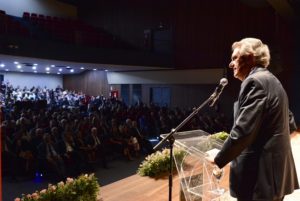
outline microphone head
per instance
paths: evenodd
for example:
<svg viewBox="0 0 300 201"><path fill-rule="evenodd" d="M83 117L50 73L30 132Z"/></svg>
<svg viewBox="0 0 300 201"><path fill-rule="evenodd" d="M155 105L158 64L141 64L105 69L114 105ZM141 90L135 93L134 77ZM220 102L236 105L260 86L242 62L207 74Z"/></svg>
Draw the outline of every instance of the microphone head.
<svg viewBox="0 0 300 201"><path fill-rule="evenodd" d="M222 78L220 81L220 85L225 86L228 84L228 79L226 78Z"/></svg>

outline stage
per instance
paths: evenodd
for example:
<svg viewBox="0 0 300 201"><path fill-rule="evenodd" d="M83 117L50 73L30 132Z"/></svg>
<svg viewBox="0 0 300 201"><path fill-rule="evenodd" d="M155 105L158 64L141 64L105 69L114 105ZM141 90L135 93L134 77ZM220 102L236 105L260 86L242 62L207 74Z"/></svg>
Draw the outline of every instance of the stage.
<svg viewBox="0 0 300 201"><path fill-rule="evenodd" d="M146 177L142 177L138 175L134 175L102 187L100 193L102 201L164 201L168 201L168 175L161 178L157 179ZM296 132L298 133L293 133L291 143L292 143L293 153L296 165L298 176L299 181L300 179L300 132ZM180 201L180 187L178 175L174 175L173 180L173 186L172 201ZM293 194L286 196L285 201L300 201L300 190L296 190ZM232 198L231 200L236 200Z"/></svg>

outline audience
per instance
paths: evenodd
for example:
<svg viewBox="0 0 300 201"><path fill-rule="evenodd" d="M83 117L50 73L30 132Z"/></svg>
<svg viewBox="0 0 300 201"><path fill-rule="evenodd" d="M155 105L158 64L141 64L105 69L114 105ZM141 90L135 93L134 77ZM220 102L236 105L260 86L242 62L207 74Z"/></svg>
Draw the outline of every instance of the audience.
<svg viewBox="0 0 300 201"><path fill-rule="evenodd" d="M148 105L141 103L128 107L124 102L112 97L107 98L102 96L90 96L72 91L65 90L58 86L55 90L38 87L26 88L14 87L8 83L1 86L0 96L2 115L2 123L1 128L3 163L4 176L8 176L14 179L25 176L33 176L37 170L45 175L54 175L61 179L69 176L73 176L82 172L89 171L98 164L105 168L109 167L108 162L118 157L122 157L127 161L133 160L142 154L146 155L153 151L149 138L158 138L160 134L167 133L181 122L192 110L173 109L166 107L162 107L152 104ZM214 114L196 115L182 130L201 129L210 133L229 130L229 125L224 115L218 113Z"/></svg>

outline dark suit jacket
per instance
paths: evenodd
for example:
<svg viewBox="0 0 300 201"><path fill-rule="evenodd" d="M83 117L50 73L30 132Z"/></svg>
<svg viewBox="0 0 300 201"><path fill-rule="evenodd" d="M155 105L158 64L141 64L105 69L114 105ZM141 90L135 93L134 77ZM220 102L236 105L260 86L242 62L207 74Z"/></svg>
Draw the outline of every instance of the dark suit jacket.
<svg viewBox="0 0 300 201"><path fill-rule="evenodd" d="M215 158L215 163L221 168L231 161L230 170L230 192L233 197L263 201L282 197L293 192L293 190L299 188L290 142L289 113L289 108L288 99L286 93L278 79L265 68L258 67L251 71L247 78L242 83L238 100L235 104L234 119L234 124L229 137L225 142L222 149Z"/></svg>

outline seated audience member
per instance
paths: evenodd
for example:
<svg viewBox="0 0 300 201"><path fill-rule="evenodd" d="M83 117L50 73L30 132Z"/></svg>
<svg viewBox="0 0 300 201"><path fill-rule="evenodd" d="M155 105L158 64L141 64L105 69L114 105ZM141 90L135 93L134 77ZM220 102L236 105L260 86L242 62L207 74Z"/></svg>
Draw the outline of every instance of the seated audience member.
<svg viewBox="0 0 300 201"><path fill-rule="evenodd" d="M97 156L99 156L103 167L105 168L107 167L106 160L106 156L104 152L103 146L98 133L98 129L96 127L92 127L94 128L91 128L91 132L86 136L85 142L88 148L88 153L89 161L92 162L97 162Z"/></svg>
<svg viewBox="0 0 300 201"><path fill-rule="evenodd" d="M4 176L8 176L12 179L15 180L17 177L18 171L20 170L17 162L17 158L16 154L13 150L13 145L11 140L7 135L6 123L2 123L1 130L1 136L2 144L1 148L2 148L1 152L2 156L2 168L3 174Z"/></svg>
<svg viewBox="0 0 300 201"><path fill-rule="evenodd" d="M14 139L14 143L13 144L17 158L18 163L21 167L25 167L22 169L23 171L24 176L33 175L34 167L34 157L32 143L30 134L24 130L20 130L17 134Z"/></svg>
<svg viewBox="0 0 300 201"><path fill-rule="evenodd" d="M82 165L82 156L81 156L79 151L78 150L79 148L74 139L71 132L65 132L63 139L58 142L57 145L58 148L57 148L60 155L64 160L66 167L72 174L79 174L80 172L80 168Z"/></svg>
<svg viewBox="0 0 300 201"><path fill-rule="evenodd" d="M39 156L38 156L41 167L42 166L46 164L44 163L49 164L42 168L46 168L49 165L51 169L55 171L60 178L65 178L66 174L65 166L64 162L62 158L59 154L58 149L56 144L54 144L50 134L45 133L43 138L43 142L38 146L38 150Z"/></svg>
<svg viewBox="0 0 300 201"><path fill-rule="evenodd" d="M123 155L123 140L121 134L120 134L118 125L116 119L112 119L111 122L110 133L109 137L109 141L111 148L111 153L116 153L114 154L122 153Z"/></svg>

